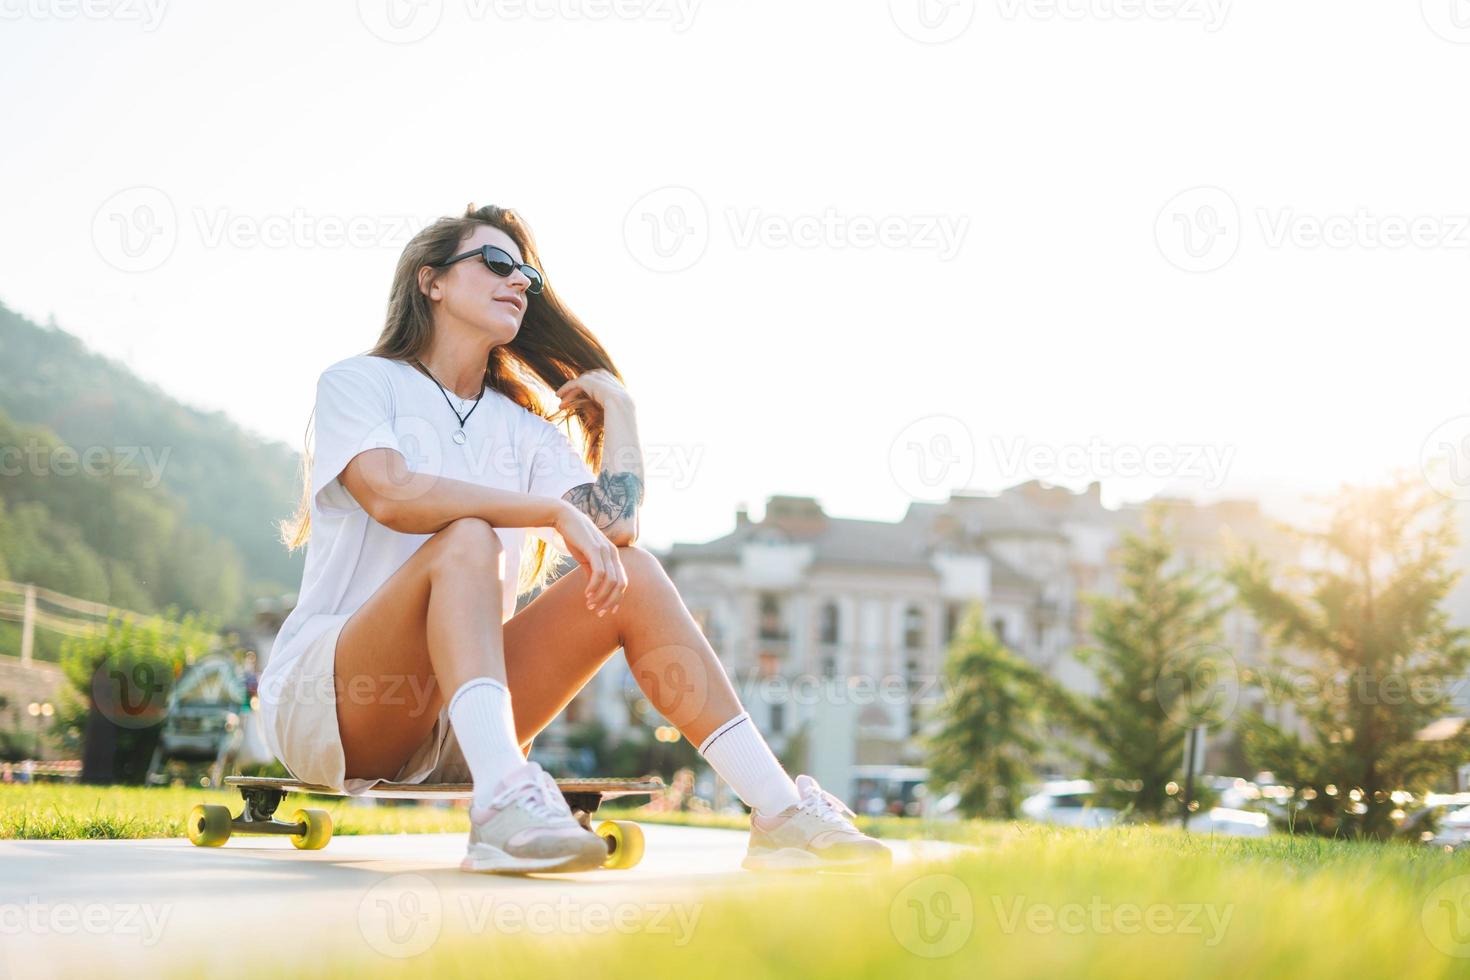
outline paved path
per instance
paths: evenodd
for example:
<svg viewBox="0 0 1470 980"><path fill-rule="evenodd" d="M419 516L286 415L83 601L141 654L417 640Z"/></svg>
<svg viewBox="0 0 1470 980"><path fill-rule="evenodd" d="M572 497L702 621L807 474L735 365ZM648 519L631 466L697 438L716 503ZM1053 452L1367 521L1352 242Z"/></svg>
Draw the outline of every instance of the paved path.
<svg viewBox="0 0 1470 980"><path fill-rule="evenodd" d="M248 953L265 945L272 953L319 958L323 940L362 944L368 960L402 968L442 936L457 933L566 935L608 933L638 929L667 931L674 939L697 923L698 897L717 891L773 886L782 876L754 875L739 868L748 836L744 832L644 824L648 853L636 869L522 877L466 874L456 867L465 847L465 834L339 836L320 852L297 851L285 837L236 837L220 848L196 848L184 839L124 841L0 841L0 979L63 976L155 976L174 968L201 975L188 965L193 957L215 977L251 973ZM944 860L962 849L938 842L892 841L898 862Z"/></svg>

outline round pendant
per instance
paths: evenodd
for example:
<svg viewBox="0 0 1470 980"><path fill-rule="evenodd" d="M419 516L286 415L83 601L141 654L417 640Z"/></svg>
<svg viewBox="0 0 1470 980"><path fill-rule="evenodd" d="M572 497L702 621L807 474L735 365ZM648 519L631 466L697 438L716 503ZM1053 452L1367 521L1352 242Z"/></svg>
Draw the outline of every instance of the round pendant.
<svg viewBox="0 0 1470 980"><path fill-rule="evenodd" d="M465 444L467 438L463 430L456 430L452 435L452 440L457 444L461 445Z"/></svg>

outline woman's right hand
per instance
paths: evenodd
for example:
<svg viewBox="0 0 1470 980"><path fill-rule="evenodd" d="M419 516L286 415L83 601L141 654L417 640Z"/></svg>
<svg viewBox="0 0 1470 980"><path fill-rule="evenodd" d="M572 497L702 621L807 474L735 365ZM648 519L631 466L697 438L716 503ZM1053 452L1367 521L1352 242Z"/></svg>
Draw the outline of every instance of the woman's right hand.
<svg viewBox="0 0 1470 980"><path fill-rule="evenodd" d="M552 525L562 539L572 557L588 571L588 583L586 589L588 608L601 617L609 611L617 611L627 586L627 576L618 549L584 512L567 502Z"/></svg>

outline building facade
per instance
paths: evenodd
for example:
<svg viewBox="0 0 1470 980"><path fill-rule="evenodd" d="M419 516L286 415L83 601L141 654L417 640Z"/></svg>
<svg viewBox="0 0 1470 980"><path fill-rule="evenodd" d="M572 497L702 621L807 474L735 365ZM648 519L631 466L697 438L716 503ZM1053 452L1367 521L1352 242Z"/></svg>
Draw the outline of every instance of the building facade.
<svg viewBox="0 0 1470 980"><path fill-rule="evenodd" d="M710 542L676 545L658 556L736 684L743 701L779 755L800 765L841 796L862 802L906 793L924 777L922 736L935 725L934 712L944 697L943 658L969 603L980 602L987 622L1008 647L1080 695L1096 691L1096 680L1075 654L1089 639L1087 594L1114 595L1118 589L1116 555L1124 533L1143 528L1144 507L1105 508L1096 482L1080 493L1031 481L995 494L954 494L942 503L915 502L898 523L828 516L812 497L773 496L760 522L739 511L733 532ZM1281 557L1281 540L1253 502L1229 501L1203 506L1185 500L1161 500L1175 533L1181 564L1219 568L1232 536ZM1233 609L1224 623L1223 646L1248 663L1260 655L1260 638L1249 617ZM614 681L591 698L615 691L624 702L637 692L627 668L612 664Z"/></svg>

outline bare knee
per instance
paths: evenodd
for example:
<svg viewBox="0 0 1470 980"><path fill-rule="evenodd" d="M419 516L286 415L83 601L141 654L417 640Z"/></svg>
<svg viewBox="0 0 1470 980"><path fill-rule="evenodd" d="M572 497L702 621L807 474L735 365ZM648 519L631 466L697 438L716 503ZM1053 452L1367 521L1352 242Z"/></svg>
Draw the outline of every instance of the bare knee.
<svg viewBox="0 0 1470 980"><path fill-rule="evenodd" d="M636 544L619 546L618 551L620 560L627 575L630 588L636 584L666 584L672 588L672 583L658 559L650 552Z"/></svg>
<svg viewBox="0 0 1470 980"><path fill-rule="evenodd" d="M466 517L455 520L433 535L431 542L435 549L435 565L464 570L468 569L489 570L498 574L504 550L500 537L489 523L481 518Z"/></svg>

